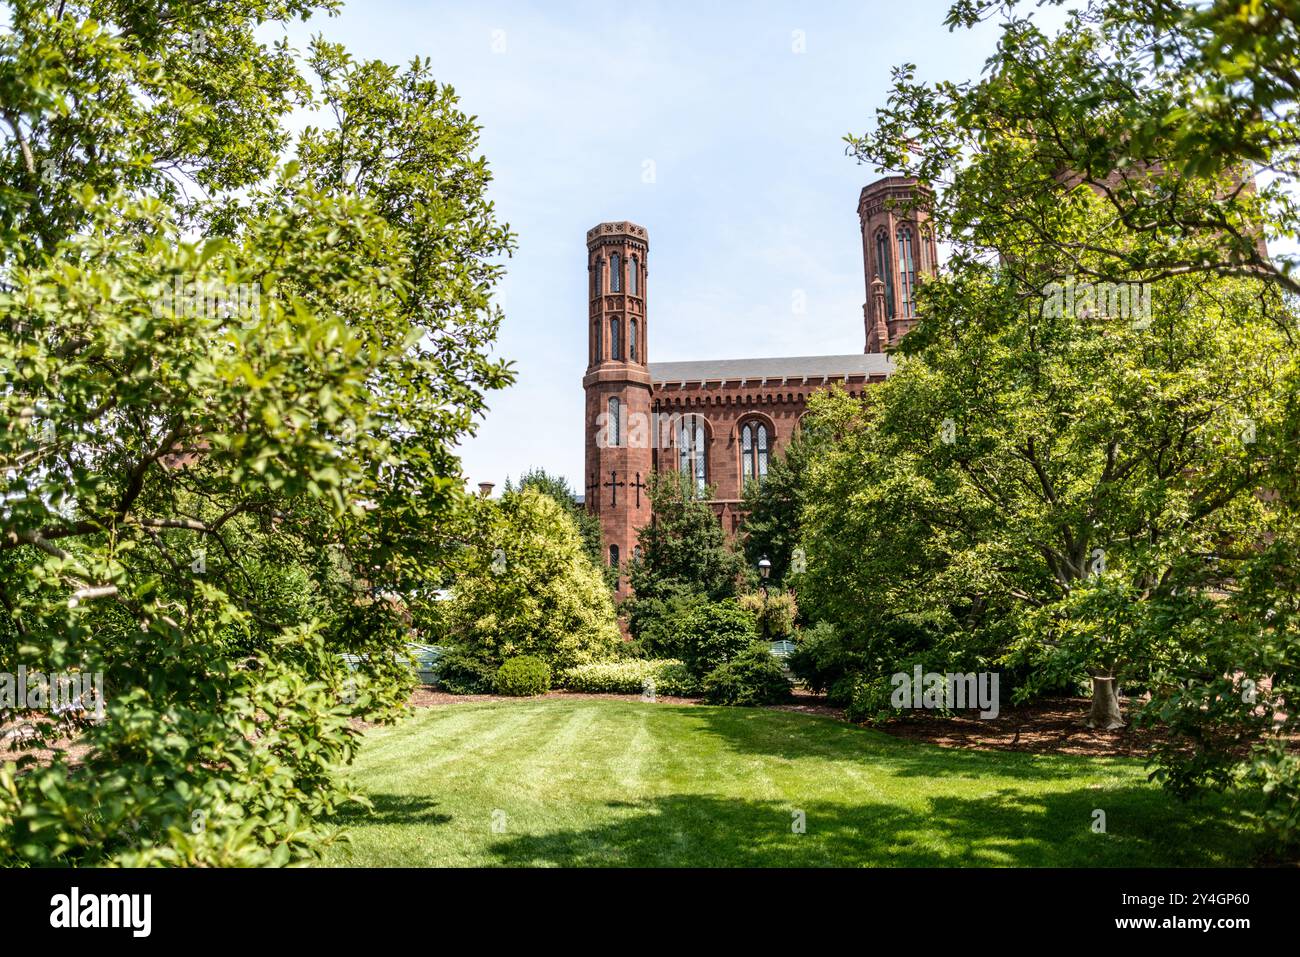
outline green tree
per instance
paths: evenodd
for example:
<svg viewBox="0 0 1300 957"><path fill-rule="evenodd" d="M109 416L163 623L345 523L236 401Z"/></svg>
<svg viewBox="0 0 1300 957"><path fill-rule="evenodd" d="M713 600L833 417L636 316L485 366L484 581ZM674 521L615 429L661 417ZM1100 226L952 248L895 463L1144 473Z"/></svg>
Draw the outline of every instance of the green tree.
<svg viewBox="0 0 1300 957"><path fill-rule="evenodd" d="M1180 592L1227 587L1244 543L1270 535L1277 513L1257 494L1266 476L1260 457L1282 409L1286 387L1282 372L1294 360L1287 332L1274 323L1284 309L1251 281L1180 278L1154 284L1150 317L1138 323L1081 314L1061 317L1022 303L1023 287L1008 273L961 261L945 276L927 285L926 319L903 343L900 369L858 409L838 409L847 438L814 466L806 516L809 574L803 599L846 631L889 636L902 624L921 631L911 648L935 647L942 638L983 658L1014 649L1011 661L1030 667L1039 686L1082 672L1094 676L1095 722L1117 724L1114 680L1148 681L1152 666L1173 662L1179 651L1143 620Z"/></svg>
<svg viewBox="0 0 1300 957"><path fill-rule="evenodd" d="M1020 0L957 0L947 19L953 29L999 16L1001 36L981 81L920 83L911 63L895 68L893 90L870 135L846 137L857 158L918 178L936 189L936 217L953 236L1003 252L1004 268L1016 270L1020 252L1050 249L1068 273L1115 280L1190 275L1227 275L1260 279L1296 294L1295 256L1270 253L1262 240L1292 236L1299 211L1295 198L1300 130L1296 124L1297 10L1290 4L1181 3L1176 0L1091 0L1067 12L1065 25L1049 33ZM1065 186L1085 184L1103 198L1109 213L1124 228L1086 242L1054 227L1053 205ZM1254 170L1269 174L1256 183Z"/></svg>
<svg viewBox="0 0 1300 957"><path fill-rule="evenodd" d="M570 510L536 489L528 488L505 494L499 501L479 500L475 544L463 550L445 616L446 636L454 647L496 668L508 658L528 655L542 659L555 671L615 656L622 642L609 590L587 554Z"/></svg>
<svg viewBox="0 0 1300 957"><path fill-rule="evenodd" d="M1003 33L981 81L922 84L909 64L896 69L894 88L872 134L848 139L857 158L918 177L932 188L933 227L953 248L949 280L922 290L926 334L905 341L900 352L922 362L898 382L922 385L913 408L917 489L933 497L933 518L916 526L917 568L963 556L982 559L966 572L1000 577L1021 655L1042 655L1043 672L1087 664L1100 678L1137 660L1156 698L1147 713L1175 731L1157 772L1179 790L1251 780L1267 793L1270 819L1285 837L1300 827L1300 767L1280 743L1295 726L1297 619L1295 472L1298 439L1294 256L1270 254L1264 240L1295 234L1297 11L1290 5L1098 0L1071 11L1063 28L1049 34L1022 4L959 0L948 17L955 28L1001 13ZM1152 283L1153 324L1085 323L1073 331L1042 310L1046 286L1061 282ZM941 415L952 421L947 448L925 457L919 441ZM1038 527L1020 524L1027 495L1043 498ZM882 412L872 434L884 439L905 414ZM945 352L971 364L966 383L950 363L932 361ZM1114 702L1100 702L1093 715L1113 721ZM995 521L976 518L989 504L999 508Z"/></svg>
<svg viewBox="0 0 1300 957"><path fill-rule="evenodd" d="M735 596L747 573L744 557L729 543L711 504L712 489L699 492L690 482L673 473L651 476L649 493L654 517L650 524L638 530L639 558L630 564L629 578L634 596L630 603L630 629L639 637L649 622L668 613L667 605L675 598L699 596L711 601L720 601Z"/></svg>
<svg viewBox="0 0 1300 957"><path fill-rule="evenodd" d="M599 518L576 500L576 494L564 477L549 474L539 467L526 471L515 486L507 477L505 492L533 488L550 497L569 511L578 527L587 553L594 567L601 569L612 590L620 572L606 563L602 526Z"/></svg>
<svg viewBox="0 0 1300 957"><path fill-rule="evenodd" d="M813 417L805 417L803 429L793 437L783 453L772 461L765 479L761 483L750 481L744 491L744 505L747 512L743 528L743 547L748 565L754 568L764 556L772 563L769 581L774 586L782 586L792 572L800 575L807 561L796 553L801 535L802 492L805 486L807 468L816 444Z"/></svg>
<svg viewBox="0 0 1300 957"><path fill-rule="evenodd" d="M88 751L75 768L62 752L40 768L28 756L0 771L0 855L38 863L280 864L313 856L328 836L328 818L346 797L335 771L353 752L352 717L391 717L411 685L402 597L434 580L473 526L454 445L473 429L487 392L511 381L508 367L487 355L501 317L488 301L512 237L494 218L474 123L420 60L403 69L350 61L339 48L318 41L305 61L285 45L261 42L259 27L337 6L331 2L92 2L59 5L13 0L0 41L0 462L8 481L0 501L0 638L6 669L103 672L108 702L104 720L80 731ZM317 109L333 125L290 134L287 114L300 105ZM339 652L355 654L356 672L343 667Z"/></svg>

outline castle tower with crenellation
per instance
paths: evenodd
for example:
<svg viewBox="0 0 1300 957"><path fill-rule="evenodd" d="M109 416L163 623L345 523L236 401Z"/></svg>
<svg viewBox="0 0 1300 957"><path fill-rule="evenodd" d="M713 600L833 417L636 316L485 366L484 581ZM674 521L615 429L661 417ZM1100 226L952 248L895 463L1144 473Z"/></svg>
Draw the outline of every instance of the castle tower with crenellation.
<svg viewBox="0 0 1300 957"><path fill-rule="evenodd" d="M583 383L586 398L585 501L588 511L600 517L610 566L626 566L636 547L636 530L649 523L651 514L648 487L653 464L650 429L652 379L648 365L647 292L648 235L645 228L630 222L605 222L586 233L589 277L588 364ZM625 588L625 579L620 579L620 592Z"/></svg>

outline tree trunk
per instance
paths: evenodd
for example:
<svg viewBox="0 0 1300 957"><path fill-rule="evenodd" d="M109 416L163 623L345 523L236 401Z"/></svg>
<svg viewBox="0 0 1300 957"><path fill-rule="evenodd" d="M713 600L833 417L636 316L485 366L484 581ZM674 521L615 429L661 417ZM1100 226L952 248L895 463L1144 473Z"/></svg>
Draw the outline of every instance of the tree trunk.
<svg viewBox="0 0 1300 957"><path fill-rule="evenodd" d="M1093 693L1090 713L1085 725L1090 728L1112 730L1126 726L1122 716L1116 689L1116 678L1109 676L1093 676L1092 681Z"/></svg>

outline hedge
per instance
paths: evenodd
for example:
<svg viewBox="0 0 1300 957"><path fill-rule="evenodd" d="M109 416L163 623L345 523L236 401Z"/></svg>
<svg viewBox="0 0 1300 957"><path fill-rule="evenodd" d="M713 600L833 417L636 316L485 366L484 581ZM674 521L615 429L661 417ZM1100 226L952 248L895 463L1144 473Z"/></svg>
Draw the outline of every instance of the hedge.
<svg viewBox="0 0 1300 957"><path fill-rule="evenodd" d="M584 664L564 670L557 677L557 683L568 690L587 693L640 694L647 690L647 680L652 681L655 694L674 696L691 696L699 693L699 682L690 675L682 662L674 659L630 659L621 661Z"/></svg>

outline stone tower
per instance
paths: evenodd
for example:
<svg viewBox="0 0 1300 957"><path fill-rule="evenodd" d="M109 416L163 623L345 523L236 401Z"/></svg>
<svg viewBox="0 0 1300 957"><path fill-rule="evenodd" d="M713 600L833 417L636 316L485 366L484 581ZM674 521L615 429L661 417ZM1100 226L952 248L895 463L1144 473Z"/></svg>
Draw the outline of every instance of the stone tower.
<svg viewBox="0 0 1300 957"><path fill-rule="evenodd" d="M644 227L628 222L605 222L587 232L589 282L588 365L583 381L585 396L585 501L588 511L600 517L606 548L606 562L626 567L637 545L637 529L649 523L651 515L648 487L652 470L651 378L648 367L647 292L648 235ZM619 580L620 592L626 588L626 577Z"/></svg>
<svg viewBox="0 0 1300 957"><path fill-rule="evenodd" d="M929 225L927 207L929 191L911 177L887 176L870 184L861 191L858 210L861 226L867 299L864 305L865 353L882 352L916 324L915 292L920 278L937 272L937 258L933 235Z"/></svg>

